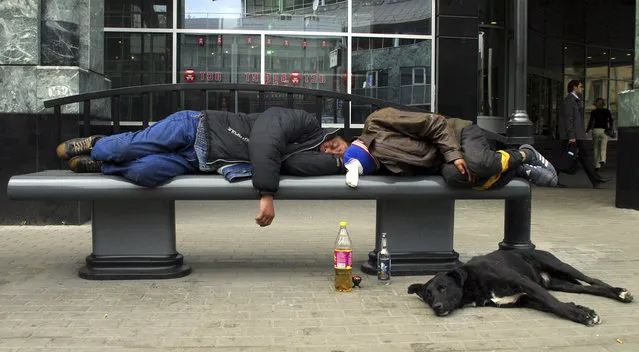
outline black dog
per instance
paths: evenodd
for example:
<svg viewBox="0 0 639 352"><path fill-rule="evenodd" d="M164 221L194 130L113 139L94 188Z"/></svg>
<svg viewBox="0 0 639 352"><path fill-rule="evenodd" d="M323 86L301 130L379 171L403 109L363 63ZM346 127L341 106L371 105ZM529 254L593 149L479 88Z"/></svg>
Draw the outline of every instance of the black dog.
<svg viewBox="0 0 639 352"><path fill-rule="evenodd" d="M474 257L470 261L447 273L439 273L425 284L413 284L408 287L408 294L416 293L429 305L438 316L444 316L466 305L505 307L526 307L553 313L561 317L589 326L602 323L600 317L591 309L571 303L565 303L558 300L546 290L591 294L611 298L623 302L631 302L634 297L625 289L608 285L600 280L589 277L547 252L539 250L498 250L487 255ZM582 281L591 285L582 285L578 280Z"/></svg>

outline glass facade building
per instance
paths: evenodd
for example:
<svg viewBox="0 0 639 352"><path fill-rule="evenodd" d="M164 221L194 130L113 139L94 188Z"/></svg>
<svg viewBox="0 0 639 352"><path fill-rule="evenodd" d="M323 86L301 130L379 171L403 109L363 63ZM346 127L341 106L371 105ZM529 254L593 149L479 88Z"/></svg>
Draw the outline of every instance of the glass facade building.
<svg viewBox="0 0 639 352"><path fill-rule="evenodd" d="M229 82L296 86L364 95L437 111L436 76L435 3L430 0L188 0L119 0L105 2L105 75L112 80L112 88L136 85L186 82L185 71L194 70L196 82ZM529 1L527 110L537 136L552 138L556 136L558 108L565 95L567 82L572 79L584 80L587 117L596 98L604 98L609 109L616 115L617 93L632 88L634 52L634 1L621 0L607 1ZM513 41L513 2L506 0L481 0L474 3L478 6L477 115L506 121L513 111L514 86ZM236 97L225 93L210 92L204 105L211 109L228 109L246 112L256 112L255 93L239 92ZM136 97L122 104L123 116L136 116ZM152 116L163 116L169 113L159 95ZM352 112L351 122L355 127L362 123L366 114ZM302 99L295 105L312 111L315 105ZM187 102L200 103L201 96L185 97ZM281 98L274 94L269 99L275 105Z"/></svg>
<svg viewBox="0 0 639 352"><path fill-rule="evenodd" d="M370 1L366 0L337 1L333 0L163 0L151 2L142 0L108 1L105 5L105 75L112 80L112 88L137 85L187 82L186 71L194 73L195 82L215 82L284 85L364 95L431 110L434 99L433 80L433 3L429 0ZM255 92L238 92L234 97L225 92L210 92L203 105L210 109L225 109L255 113L259 109ZM122 103L122 116L136 116L136 97ZM168 112L160 95L153 104L153 116L165 116ZM295 100L296 106L311 111L315 109L314 101ZM352 112L351 124L361 124L367 113ZM265 97L273 106L285 101L276 94ZM185 96L185 107L200 100L202 96ZM343 121L342 115L334 119L327 114L327 122Z"/></svg>
<svg viewBox="0 0 639 352"><path fill-rule="evenodd" d="M635 1L623 0L603 1L537 0L528 2L528 55L527 112L533 124L536 138L556 138L558 109L567 93L566 88L569 80L578 79L584 81L586 121L589 117L596 98L603 98L616 119L618 93L632 88L633 76L635 28ZM483 0L479 2L480 83L478 90L479 105L478 109L479 115L507 117L512 105L512 69L508 61L511 54L508 39L512 34L512 0Z"/></svg>

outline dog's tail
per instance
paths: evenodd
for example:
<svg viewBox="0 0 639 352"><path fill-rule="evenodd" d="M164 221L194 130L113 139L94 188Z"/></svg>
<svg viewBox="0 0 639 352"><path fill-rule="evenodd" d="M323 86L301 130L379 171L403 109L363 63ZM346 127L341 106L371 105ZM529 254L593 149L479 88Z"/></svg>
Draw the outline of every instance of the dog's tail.
<svg viewBox="0 0 639 352"><path fill-rule="evenodd" d="M420 292L423 286L423 284L411 284L408 288L408 294L414 294Z"/></svg>

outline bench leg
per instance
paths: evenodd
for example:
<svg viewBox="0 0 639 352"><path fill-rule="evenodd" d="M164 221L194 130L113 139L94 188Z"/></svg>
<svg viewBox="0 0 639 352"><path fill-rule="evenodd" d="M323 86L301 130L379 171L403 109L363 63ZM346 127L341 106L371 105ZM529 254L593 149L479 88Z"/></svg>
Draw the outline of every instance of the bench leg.
<svg viewBox="0 0 639 352"><path fill-rule="evenodd" d="M129 200L125 201L94 201L92 207L92 227L93 253L86 258L86 264L79 272L79 276L85 279L98 280L139 279L161 279L182 277L188 275L192 269L187 265L183 264L183 256L176 251L175 218L175 206L174 201L142 201Z"/></svg>
<svg viewBox="0 0 639 352"><path fill-rule="evenodd" d="M392 256L392 275L398 276L409 275L427 275L450 270L461 264L458 259L459 255L453 249L454 218L455 204L454 200L441 200L433 201L420 199L422 200L377 200L376 241L376 249L370 252L368 261L361 265L362 272L372 275L376 275L376 256L381 247L381 233L386 232L388 236L388 246Z"/></svg>
<svg viewBox="0 0 639 352"><path fill-rule="evenodd" d="M505 212L504 235L504 239L499 245L499 249L534 249L535 245L531 241L531 196L525 197L505 199Z"/></svg>

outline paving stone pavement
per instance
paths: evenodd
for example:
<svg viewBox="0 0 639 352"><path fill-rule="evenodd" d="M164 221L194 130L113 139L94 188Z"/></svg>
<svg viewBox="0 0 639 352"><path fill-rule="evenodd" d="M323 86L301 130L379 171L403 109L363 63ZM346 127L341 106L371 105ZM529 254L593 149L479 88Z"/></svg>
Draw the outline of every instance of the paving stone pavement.
<svg viewBox="0 0 639 352"><path fill-rule="evenodd" d="M269 228L260 228L252 222L258 210L258 202L232 201L224 202L177 202L178 249L193 268L193 274L181 279L142 281L90 281L79 279L76 272L91 249L90 226L0 226L0 351L321 351L330 352L345 351L639 351L639 303L625 304L599 297L554 292L561 300L577 302L597 310L604 324L589 328L545 313L524 309L466 308L446 317L436 317L418 297L405 292L410 283L426 281L430 276L395 277L391 286L377 286L375 278L363 275L362 288L349 293L335 293L332 288L332 247L340 220L346 220L354 242L355 262L362 263L374 245L375 204L371 201L276 201L276 222ZM586 273L639 293L639 212L614 208L614 184L601 188L534 189L532 225L533 239L538 248L548 250ZM459 201L456 206L455 245L463 260L494 250L503 235L503 201Z"/></svg>

